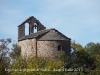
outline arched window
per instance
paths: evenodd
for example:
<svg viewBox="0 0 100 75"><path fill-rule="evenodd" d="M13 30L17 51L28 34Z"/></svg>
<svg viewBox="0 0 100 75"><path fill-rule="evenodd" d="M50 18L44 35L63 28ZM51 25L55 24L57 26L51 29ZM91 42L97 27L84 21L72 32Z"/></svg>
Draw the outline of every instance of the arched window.
<svg viewBox="0 0 100 75"><path fill-rule="evenodd" d="M38 31L38 27L37 23L34 23L34 32L37 32Z"/></svg>
<svg viewBox="0 0 100 75"><path fill-rule="evenodd" d="M58 51L62 50L62 49L61 45L58 45Z"/></svg>
<svg viewBox="0 0 100 75"><path fill-rule="evenodd" d="M25 23L25 35L29 35L29 23Z"/></svg>

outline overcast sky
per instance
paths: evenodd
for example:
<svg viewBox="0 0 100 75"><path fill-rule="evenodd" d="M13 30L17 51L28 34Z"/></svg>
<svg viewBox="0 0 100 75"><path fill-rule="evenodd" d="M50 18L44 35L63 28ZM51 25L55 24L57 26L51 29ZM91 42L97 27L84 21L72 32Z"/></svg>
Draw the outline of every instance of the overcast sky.
<svg viewBox="0 0 100 75"><path fill-rule="evenodd" d="M0 0L0 39L3 38L12 38L13 40L13 41L17 42L18 32L18 28L16 27L22 23L22 22L28 18L28 17L33 16L39 20L45 27L50 28L54 28L58 30L65 35L73 40L77 41L75 42L78 43L79 43L84 46L88 43L91 42L97 43L95 42L100 42L100 0Z"/></svg>

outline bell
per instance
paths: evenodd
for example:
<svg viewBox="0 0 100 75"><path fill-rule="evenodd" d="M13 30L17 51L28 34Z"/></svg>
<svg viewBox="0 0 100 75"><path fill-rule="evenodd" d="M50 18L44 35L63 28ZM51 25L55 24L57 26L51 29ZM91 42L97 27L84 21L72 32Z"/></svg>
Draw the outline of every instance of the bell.
<svg viewBox="0 0 100 75"><path fill-rule="evenodd" d="M34 25L34 28L37 29L37 25Z"/></svg>

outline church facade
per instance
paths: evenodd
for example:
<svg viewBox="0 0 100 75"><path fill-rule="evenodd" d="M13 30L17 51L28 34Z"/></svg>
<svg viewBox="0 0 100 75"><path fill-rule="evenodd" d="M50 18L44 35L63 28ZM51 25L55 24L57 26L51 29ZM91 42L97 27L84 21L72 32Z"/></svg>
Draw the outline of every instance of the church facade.
<svg viewBox="0 0 100 75"><path fill-rule="evenodd" d="M40 21L36 19L36 18L32 16L30 17L23 22L23 23L18 26L18 44L21 48L21 55L27 57L33 56L40 57L50 57L57 58L58 55L60 51L65 51L65 54L69 56L70 54L71 47L70 46L71 39L67 37L57 30L53 28L47 29L46 28L46 27L39 22ZM29 35L25 35L25 23L28 23L29 25ZM38 30L36 31L38 32L34 32L34 29Z"/></svg>

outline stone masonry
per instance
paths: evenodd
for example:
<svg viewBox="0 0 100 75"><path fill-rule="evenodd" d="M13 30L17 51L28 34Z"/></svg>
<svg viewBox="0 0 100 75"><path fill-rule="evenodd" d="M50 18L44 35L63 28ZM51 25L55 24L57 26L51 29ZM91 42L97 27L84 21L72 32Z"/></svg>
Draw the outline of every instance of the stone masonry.
<svg viewBox="0 0 100 75"><path fill-rule="evenodd" d="M32 16L30 17L21 24L18 26L18 45L21 46L21 55L24 57L36 56L37 58L37 56L40 57L50 57L57 58L58 55L60 51L65 51L66 55L68 55L69 57L70 53L70 41L71 39L67 37L58 31L59 30L54 29L50 28L52 29L46 29L46 27L41 24L37 19ZM29 35L26 36L25 33L25 23L29 23ZM34 28L37 28L37 32L35 34L34 32ZM38 25L33 24L35 23Z"/></svg>

